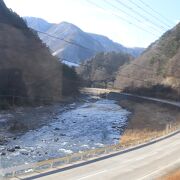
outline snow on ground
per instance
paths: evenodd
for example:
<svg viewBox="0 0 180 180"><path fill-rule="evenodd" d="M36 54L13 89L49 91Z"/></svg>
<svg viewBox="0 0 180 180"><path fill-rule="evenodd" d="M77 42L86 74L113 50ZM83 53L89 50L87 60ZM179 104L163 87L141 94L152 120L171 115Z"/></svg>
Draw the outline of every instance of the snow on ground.
<svg viewBox="0 0 180 180"><path fill-rule="evenodd" d="M79 65L79 64L71 62L64 60L63 59L63 63L71 67L78 67Z"/></svg>
<svg viewBox="0 0 180 180"><path fill-rule="evenodd" d="M6 147L0 146L0 150L9 148L10 149L16 147L15 152L11 152L5 151L6 155L1 156L1 165L4 167L18 165L26 163L34 162L43 160L53 158L64 156L67 154L84 150L96 148L101 147L107 145L118 143L120 135L123 129L127 122L127 118L129 114L128 110L123 109L112 100L105 100L101 99L95 102L88 102L74 109L69 110L61 114L57 114L57 121L45 126L36 130L32 130L14 140L10 141Z"/></svg>

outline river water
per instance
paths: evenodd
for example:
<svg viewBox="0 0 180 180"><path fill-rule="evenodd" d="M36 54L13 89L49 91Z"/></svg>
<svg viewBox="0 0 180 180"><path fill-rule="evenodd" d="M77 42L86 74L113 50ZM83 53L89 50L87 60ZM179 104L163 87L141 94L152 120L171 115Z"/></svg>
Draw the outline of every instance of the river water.
<svg viewBox="0 0 180 180"><path fill-rule="evenodd" d="M112 100L100 99L95 102L87 102L73 109L68 110L62 113L56 115L56 121L50 123L46 125L35 130L31 130L15 139L11 139L6 145L0 145L0 151L1 153L0 158L1 162L0 164L2 168L39 161L64 156L71 153L105 146L118 143L120 136L123 131L125 126L127 123L128 115L131 113L124 109L123 109Z"/></svg>

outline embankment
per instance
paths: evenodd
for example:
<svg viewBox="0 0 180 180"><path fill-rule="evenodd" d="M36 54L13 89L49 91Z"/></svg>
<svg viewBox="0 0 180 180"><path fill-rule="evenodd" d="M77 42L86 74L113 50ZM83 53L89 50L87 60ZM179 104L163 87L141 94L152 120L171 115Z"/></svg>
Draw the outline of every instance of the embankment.
<svg viewBox="0 0 180 180"><path fill-rule="evenodd" d="M117 93L109 93L108 98L118 101L118 104L133 113L129 116L129 122L124 134L121 138L121 144L130 144L135 143L144 139L150 139L153 137L158 136L156 137L161 136L163 132L167 130L167 128L171 128L176 125L180 123L180 109L176 106L159 102L158 102L151 100L147 100L131 96L121 95L123 94Z"/></svg>

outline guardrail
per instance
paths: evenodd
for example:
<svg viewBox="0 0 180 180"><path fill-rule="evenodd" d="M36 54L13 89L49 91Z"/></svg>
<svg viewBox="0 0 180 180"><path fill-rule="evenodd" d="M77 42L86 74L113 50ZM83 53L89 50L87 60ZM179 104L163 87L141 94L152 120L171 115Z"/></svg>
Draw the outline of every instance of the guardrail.
<svg viewBox="0 0 180 180"><path fill-rule="evenodd" d="M28 164L10 168L0 169L0 177L4 177L9 178L16 177L29 174L34 172L37 173L41 173L46 170L49 170L53 168L60 168L66 165L79 162L88 160L99 157L103 155L112 154L116 152L122 151L127 149L128 148L132 148L145 143L154 141L158 138L163 136L164 137L172 133L180 130L180 124L168 124L165 129L153 137L148 138L140 141L129 144L124 144L123 146L120 144L112 145L100 148L89 150L83 152L75 153L60 158L47 160L35 163Z"/></svg>

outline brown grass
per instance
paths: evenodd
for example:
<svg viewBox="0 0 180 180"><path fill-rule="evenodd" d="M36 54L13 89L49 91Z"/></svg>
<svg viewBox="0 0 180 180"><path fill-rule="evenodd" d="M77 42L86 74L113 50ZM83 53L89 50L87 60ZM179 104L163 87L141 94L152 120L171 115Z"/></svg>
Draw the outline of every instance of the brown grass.
<svg viewBox="0 0 180 180"><path fill-rule="evenodd" d="M180 123L180 113L179 108L178 108L171 106L158 103L150 102L149 102L145 100L139 100L129 99L127 100L120 100L119 104L125 108L130 110L132 113L131 117L130 117L128 126L120 141L122 145L136 144L157 137L159 137L167 133L167 128L168 124L172 124L172 128L168 130L173 130L177 123Z"/></svg>
<svg viewBox="0 0 180 180"><path fill-rule="evenodd" d="M136 144L141 143L144 141L147 141L151 139L152 138L157 137L161 137L159 136L163 135L164 131L151 131L147 129L142 129L144 130L139 131L141 130L127 130L124 134L121 139L121 145L126 145L126 146L130 145L134 143Z"/></svg>
<svg viewBox="0 0 180 180"><path fill-rule="evenodd" d="M161 178L161 180L180 180L180 169L178 170L177 170Z"/></svg>

